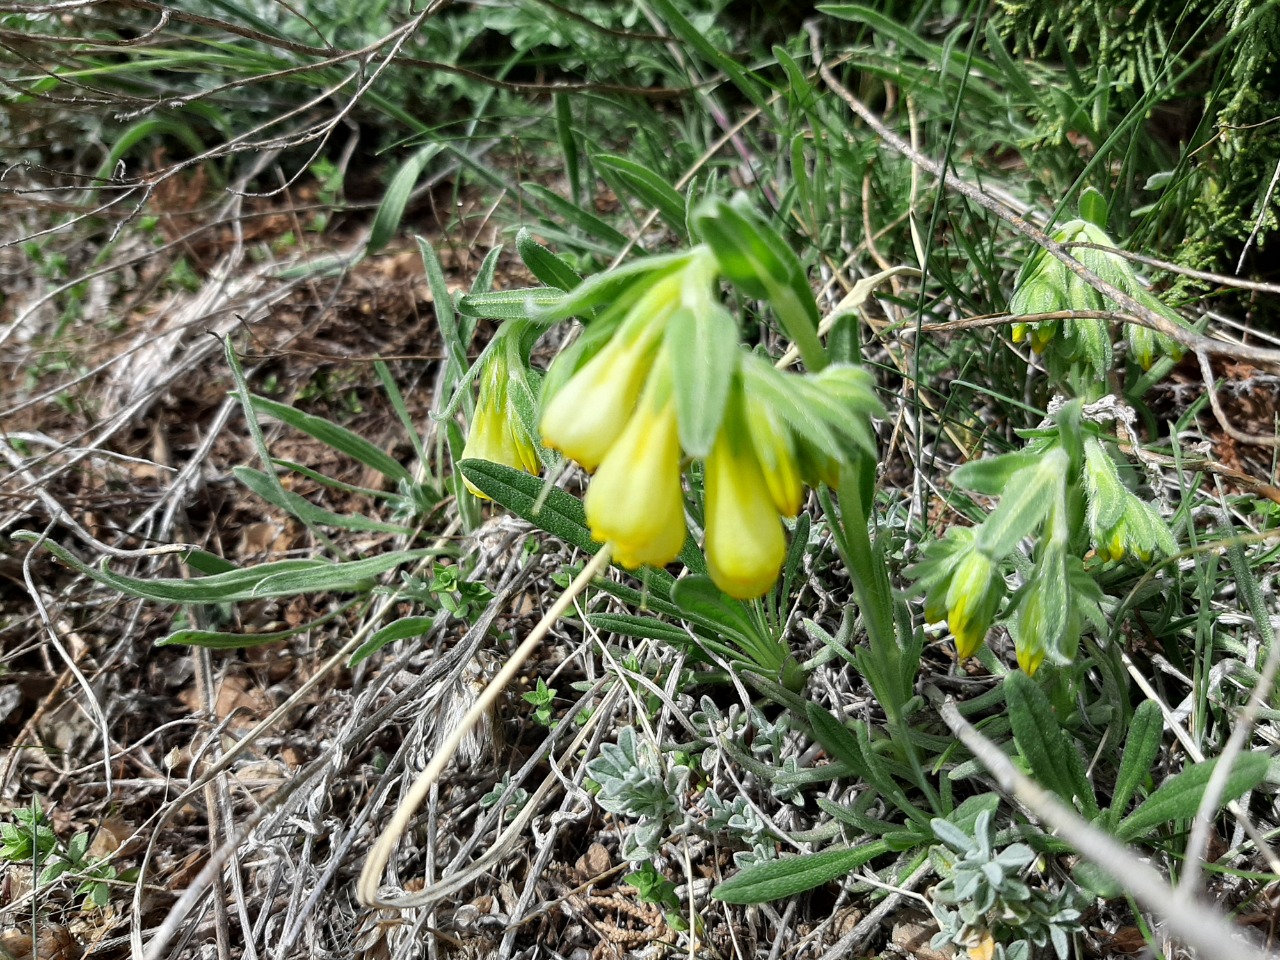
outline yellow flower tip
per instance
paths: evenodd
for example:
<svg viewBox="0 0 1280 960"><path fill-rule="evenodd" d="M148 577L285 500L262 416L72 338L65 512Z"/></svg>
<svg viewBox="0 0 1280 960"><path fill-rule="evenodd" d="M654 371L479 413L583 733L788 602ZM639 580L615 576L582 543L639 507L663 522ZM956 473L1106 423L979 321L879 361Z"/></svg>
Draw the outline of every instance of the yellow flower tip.
<svg viewBox="0 0 1280 960"><path fill-rule="evenodd" d="M514 418L514 413L492 405L483 392L472 419L466 442L460 460L477 459L497 463L533 474L539 473L541 465L534 447L523 428ZM491 499L463 475L464 486L474 495L482 499Z"/></svg>
<svg viewBox="0 0 1280 960"><path fill-rule="evenodd" d="M1029 676L1033 676L1045 659L1045 652L1043 648L1029 649L1019 647L1016 652L1020 668Z"/></svg>
<svg viewBox="0 0 1280 960"><path fill-rule="evenodd" d="M1050 325L1044 324L1032 328L1030 332L1031 349L1037 354L1043 353L1053 340L1054 331Z"/></svg>
<svg viewBox="0 0 1280 960"><path fill-rule="evenodd" d="M985 630L980 629L980 625L969 622L963 622L958 625L950 619L948 623L951 629L955 642L958 660L963 661L976 655L985 639Z"/></svg>
<svg viewBox="0 0 1280 960"><path fill-rule="evenodd" d="M612 544L613 558L630 570L645 565L663 566L677 558L686 538L681 482L680 453L675 405L669 401L656 413L644 405L634 414L593 477L585 498L585 513L594 539Z"/></svg>
<svg viewBox="0 0 1280 960"><path fill-rule="evenodd" d="M706 520L705 549L710 577L723 592L738 599L751 599L766 593L775 584L786 554L785 534L760 464L743 435L731 437L732 425L726 424L717 438L705 464Z"/></svg>
<svg viewBox="0 0 1280 960"><path fill-rule="evenodd" d="M1122 560L1125 555L1125 533L1122 527L1117 526L1105 545L1099 548L1105 559L1116 561Z"/></svg>
<svg viewBox="0 0 1280 960"><path fill-rule="evenodd" d="M995 953L996 944L990 932L984 932L978 943L968 946L966 952L969 960L993 960Z"/></svg>

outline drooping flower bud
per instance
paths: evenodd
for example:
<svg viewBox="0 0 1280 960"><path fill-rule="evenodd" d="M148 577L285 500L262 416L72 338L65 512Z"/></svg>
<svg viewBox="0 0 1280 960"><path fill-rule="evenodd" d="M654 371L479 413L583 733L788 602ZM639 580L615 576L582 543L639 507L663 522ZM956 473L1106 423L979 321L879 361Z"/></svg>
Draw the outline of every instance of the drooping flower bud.
<svg viewBox="0 0 1280 960"><path fill-rule="evenodd" d="M509 383L511 373L507 356L500 348L494 351L480 372L477 402L470 424L466 442L460 459L481 459L536 474L542 467L534 444L517 411L510 402ZM463 480L468 490L481 499L490 499L464 476Z"/></svg>
<svg viewBox="0 0 1280 960"><path fill-rule="evenodd" d="M950 581L946 596L947 622L955 639L958 657L963 660L975 655L985 639L1005 590L1005 584L996 565L979 548L971 550L960 560Z"/></svg>
<svg viewBox="0 0 1280 960"><path fill-rule="evenodd" d="M706 538L705 549L710 577L722 591L738 599L749 599L763 595L776 581L786 554L786 540L778 512L743 418L740 395L731 398L721 430L705 463Z"/></svg>
<svg viewBox="0 0 1280 960"><path fill-rule="evenodd" d="M635 412L605 457L590 484L585 499L586 516L594 539L612 544L613 557L624 566L631 569L647 564L661 567L677 558L686 538L681 481L681 457L676 414L668 376L654 374ZM659 370L666 370L666 364L659 364Z"/></svg>
<svg viewBox="0 0 1280 960"><path fill-rule="evenodd" d="M671 312L679 306L681 274L677 273L659 280L637 300L617 330L600 351L583 365L551 398L544 411L540 426L543 442L592 471L598 467L629 421L650 370Z"/></svg>

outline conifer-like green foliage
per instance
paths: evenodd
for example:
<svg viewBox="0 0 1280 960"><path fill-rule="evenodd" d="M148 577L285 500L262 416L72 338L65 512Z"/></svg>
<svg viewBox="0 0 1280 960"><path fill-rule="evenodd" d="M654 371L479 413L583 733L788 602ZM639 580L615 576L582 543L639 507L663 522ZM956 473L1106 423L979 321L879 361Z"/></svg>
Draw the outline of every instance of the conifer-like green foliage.
<svg viewBox="0 0 1280 960"><path fill-rule="evenodd" d="M1274 122L1280 100L1280 71L1274 53L1280 46L1280 5L1270 0L1142 0L1128 5L1099 0L1075 0L1064 5L1049 5L1029 0L1002 0L998 31L1015 55L1048 65L1071 59L1072 100L1092 117L1094 151L1130 117L1137 120L1135 131L1124 131L1122 142L1153 153L1145 160L1159 169L1153 174L1126 163L1136 180L1128 187L1144 203L1134 214L1183 267L1233 274L1242 255L1256 258L1272 244L1280 218L1280 194L1273 186L1280 151L1280 125ZM1035 137L1045 144L1079 143L1081 124L1060 99L1037 111ZM1179 281L1170 300L1177 302L1206 289L1197 281ZM1183 238L1179 244L1166 242L1171 235Z"/></svg>

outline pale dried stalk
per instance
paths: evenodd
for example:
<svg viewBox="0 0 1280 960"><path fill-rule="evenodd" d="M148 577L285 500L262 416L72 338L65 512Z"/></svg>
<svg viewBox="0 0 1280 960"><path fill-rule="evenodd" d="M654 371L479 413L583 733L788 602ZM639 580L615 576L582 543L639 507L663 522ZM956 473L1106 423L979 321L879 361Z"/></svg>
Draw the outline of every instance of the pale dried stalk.
<svg viewBox="0 0 1280 960"><path fill-rule="evenodd" d="M1008 756L964 719L953 700L949 699L941 707L941 716L951 730L993 775L998 785L1069 843L1081 855L1121 882L1125 890L1166 924L1172 936L1209 957L1231 956L1235 960L1276 960L1277 956L1246 940L1242 930L1212 908L1196 900L1181 898L1156 870L1108 834L1093 826L1016 768Z"/></svg>
<svg viewBox="0 0 1280 960"><path fill-rule="evenodd" d="M489 711L553 626L595 577L607 568L611 552L607 543L588 562L481 693L414 783L371 849L357 886L357 897L366 906L393 909L407 909L417 905L412 896L384 897L379 896L379 884L391 857L417 811L451 760L464 739Z"/></svg>

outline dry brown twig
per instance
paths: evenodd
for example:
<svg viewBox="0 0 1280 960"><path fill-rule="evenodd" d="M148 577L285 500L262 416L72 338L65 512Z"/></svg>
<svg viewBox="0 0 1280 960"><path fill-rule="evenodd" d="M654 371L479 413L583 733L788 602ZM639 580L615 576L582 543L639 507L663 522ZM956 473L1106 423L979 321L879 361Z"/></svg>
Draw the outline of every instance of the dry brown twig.
<svg viewBox="0 0 1280 960"><path fill-rule="evenodd" d="M823 60L821 38L816 24L809 23L813 59L824 82L886 145L937 179L942 187L957 193L998 218L1056 258L1082 281L1123 309L1114 317L1124 322L1143 324L1180 344L1201 358L1211 355L1227 356L1280 370L1280 350L1218 340L1181 327L1095 274L1071 255L1071 245L1059 243L1028 220L924 154L893 132L849 90L835 76ZM1225 432L1241 442L1280 447L1280 439L1240 432L1230 424L1214 395L1213 379L1210 375L1205 381L1215 415ZM1211 274L1201 276L1224 282L1231 278ZM1202 359L1202 371L1208 367Z"/></svg>

